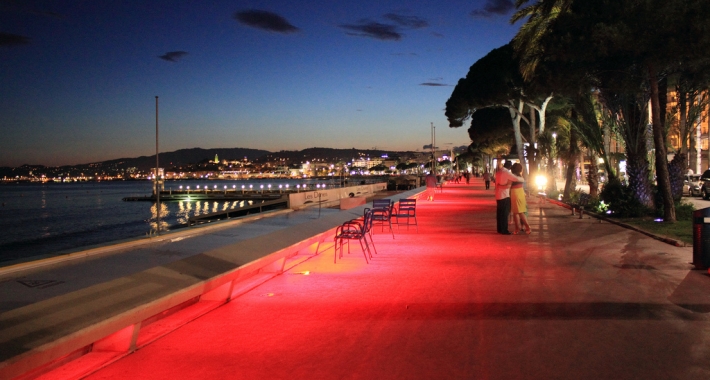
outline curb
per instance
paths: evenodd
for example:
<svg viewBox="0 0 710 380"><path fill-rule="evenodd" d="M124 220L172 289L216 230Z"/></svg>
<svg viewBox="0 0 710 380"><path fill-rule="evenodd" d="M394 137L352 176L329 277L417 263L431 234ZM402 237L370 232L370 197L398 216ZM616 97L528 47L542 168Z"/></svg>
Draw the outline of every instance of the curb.
<svg viewBox="0 0 710 380"><path fill-rule="evenodd" d="M655 239L674 246L679 247L692 247L693 245L679 240L657 235L644 230L632 225L627 224L607 217L593 212L585 211L585 214L610 223L638 232ZM571 210L573 207L563 202L548 198L546 198L547 201L557 205Z"/></svg>

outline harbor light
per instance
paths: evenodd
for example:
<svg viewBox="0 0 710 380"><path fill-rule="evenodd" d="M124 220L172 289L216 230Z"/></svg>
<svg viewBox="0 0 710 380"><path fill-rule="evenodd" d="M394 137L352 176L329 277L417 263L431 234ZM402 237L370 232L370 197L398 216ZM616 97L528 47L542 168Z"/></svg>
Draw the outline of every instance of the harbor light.
<svg viewBox="0 0 710 380"><path fill-rule="evenodd" d="M271 184L269 184L268 187L269 191L271 188Z"/></svg>

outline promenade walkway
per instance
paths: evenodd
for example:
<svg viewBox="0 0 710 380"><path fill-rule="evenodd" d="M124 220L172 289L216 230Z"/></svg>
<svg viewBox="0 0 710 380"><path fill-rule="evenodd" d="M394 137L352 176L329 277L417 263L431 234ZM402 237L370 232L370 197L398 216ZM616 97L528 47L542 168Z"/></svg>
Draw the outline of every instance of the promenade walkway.
<svg viewBox="0 0 710 380"><path fill-rule="evenodd" d="M493 190L486 191L478 180L469 185L448 185L433 203L421 201L418 206L419 232L412 228L395 230L395 240L387 233L375 234L378 255L367 265L358 249L334 265L332 250L318 255L128 356L90 375L88 379L522 379L710 379L710 279L704 271L691 270L692 248L678 248L615 225L587 217L580 219L562 207L529 199L532 235L496 235ZM61 376L61 370L48 375Z"/></svg>

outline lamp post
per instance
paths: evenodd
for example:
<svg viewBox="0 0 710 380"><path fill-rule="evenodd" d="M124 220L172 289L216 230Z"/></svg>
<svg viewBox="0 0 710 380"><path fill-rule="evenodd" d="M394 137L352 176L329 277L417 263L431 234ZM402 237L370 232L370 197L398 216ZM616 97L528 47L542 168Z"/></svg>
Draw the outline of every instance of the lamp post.
<svg viewBox="0 0 710 380"><path fill-rule="evenodd" d="M432 162L432 171L436 176L436 163L435 142L435 127L431 121L431 142Z"/></svg>
<svg viewBox="0 0 710 380"><path fill-rule="evenodd" d="M157 229L156 231L157 235L160 235L160 193L158 173L159 173L159 133L158 112L158 108L159 100L158 96L155 96L156 116L156 164L154 180L155 180L156 204L156 221Z"/></svg>

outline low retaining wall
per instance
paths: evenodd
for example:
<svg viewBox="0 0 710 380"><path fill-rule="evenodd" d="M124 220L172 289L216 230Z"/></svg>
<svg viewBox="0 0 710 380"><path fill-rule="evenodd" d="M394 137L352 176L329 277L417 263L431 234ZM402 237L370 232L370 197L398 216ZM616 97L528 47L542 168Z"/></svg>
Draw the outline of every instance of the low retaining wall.
<svg viewBox="0 0 710 380"><path fill-rule="evenodd" d="M364 205L295 226L198 254L194 256L13 310L0 315L0 379L29 379L50 371L64 371L56 377L80 378L128 354L192 320L214 309L314 255L331 248L335 228L345 221L362 216ZM389 198L395 201L419 194L423 189L415 189Z"/></svg>
<svg viewBox="0 0 710 380"><path fill-rule="evenodd" d="M377 183L375 184L361 185L332 189L328 189L295 193L289 194L289 204L291 209L297 210L302 208L311 206L320 202L323 207L327 207L339 204L341 198L364 197L370 196L379 191L383 191L387 189L387 183Z"/></svg>

